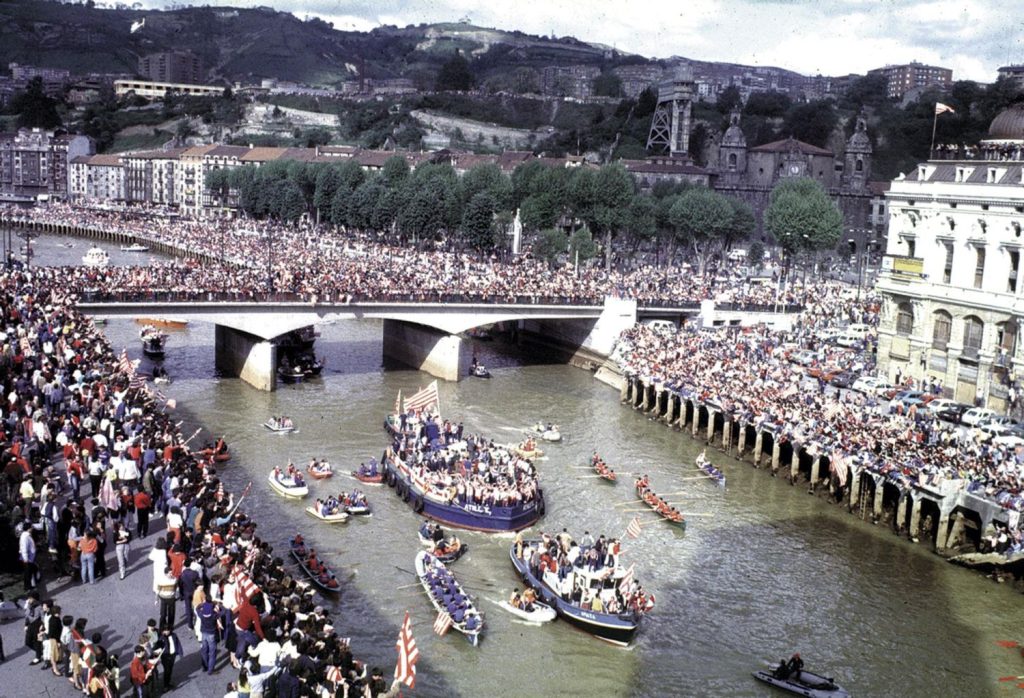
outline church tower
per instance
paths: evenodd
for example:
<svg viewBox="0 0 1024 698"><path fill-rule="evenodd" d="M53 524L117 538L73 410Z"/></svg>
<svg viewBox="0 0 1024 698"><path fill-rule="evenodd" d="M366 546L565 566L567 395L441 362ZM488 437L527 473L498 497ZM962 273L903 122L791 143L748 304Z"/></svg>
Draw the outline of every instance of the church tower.
<svg viewBox="0 0 1024 698"><path fill-rule="evenodd" d="M722 180L731 184L737 183L743 179L747 168L747 145L745 136L740 126L740 113L738 109L734 109L730 115L730 124L723 137L718 150L718 171Z"/></svg>
<svg viewBox="0 0 1024 698"><path fill-rule="evenodd" d="M866 131L866 122L862 115L857 115L855 130L848 141L846 146L842 182L843 187L850 191L865 191L871 174L871 159L873 150L870 139Z"/></svg>

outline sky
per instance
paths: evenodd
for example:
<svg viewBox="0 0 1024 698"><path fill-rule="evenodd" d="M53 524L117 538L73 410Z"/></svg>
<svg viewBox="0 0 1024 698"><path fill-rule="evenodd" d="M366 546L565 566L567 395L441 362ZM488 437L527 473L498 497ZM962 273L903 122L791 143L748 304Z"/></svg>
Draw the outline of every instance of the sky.
<svg viewBox="0 0 1024 698"><path fill-rule="evenodd" d="M457 21L467 16L474 25L548 36L570 36L652 58L683 56L694 59L780 67L806 74L841 75L865 72L871 68L914 61L953 69L953 78L992 82L1000 65L1024 62L1024 0L512 0L195 0L192 5L271 6L303 18L312 15L333 23L336 29L367 31L382 24L399 25ZM142 0L145 7L168 7L174 0Z"/></svg>

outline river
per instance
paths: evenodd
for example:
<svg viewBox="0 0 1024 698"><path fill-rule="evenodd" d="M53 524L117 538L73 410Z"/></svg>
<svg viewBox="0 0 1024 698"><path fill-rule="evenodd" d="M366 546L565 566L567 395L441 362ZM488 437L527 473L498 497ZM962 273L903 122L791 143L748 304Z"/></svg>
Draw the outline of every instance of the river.
<svg viewBox="0 0 1024 698"><path fill-rule="evenodd" d="M623 558L658 602L629 650L609 646L558 621L539 628L521 624L493 604L520 584L507 557L511 538L461 533L471 550L454 567L487 615L485 637L475 650L455 632L441 639L433 634L431 606L411 575L419 518L386 487L367 487L375 515L332 528L311 520L300 503L274 496L265 479L273 465L325 457L344 472L382 451L386 443L381 421L401 389L406 396L432 379L418 371L382 367L380 322L350 321L321 326L316 351L326 359L322 379L265 393L215 373L213 327L197 320L184 331L172 331L164 364L174 382L163 390L176 400L186 435L202 427L198 441L225 435L234 456L221 473L234 492L253 482L245 507L256 515L260 533L283 552L289 536L300 530L339 571L345 583L335 606L340 633L351 636L357 657L390 670L396 659L394 644L404 612L409 609L420 650L416 696L782 696L752 680L750 672L799 650L810 669L825 672L858 696L991 696L1019 693L1014 683L999 683L998 676L1024 674L1024 662L1016 650L999 647L997 640L1019 640L1021 595L866 523L790 484L712 450L708 454L728 475L728 489L720 490L709 481L690 480L700 444L618 403L618 393L575 367L524 360L516 348L478 342L480 358L494 377L440 385L442 415L501 441L519 439L519 431L539 418L561 424L565 442L547 446L548 458L538 463L548 506L542 529L622 536L635 499L628 476L615 486L593 479L583 467L596 449L617 470L649 473L656 492L685 492L668 498L691 515L685 534L648 519L640 539L625 541ZM42 237L33 242L36 263L76 264L89 243ZM105 328L115 350L141 357L135 322L117 318ZM269 415L291 415L300 431L289 435L270 434L260 425ZM314 496L355 485L354 481L340 475L310 485ZM115 264L145 259L109 247Z"/></svg>

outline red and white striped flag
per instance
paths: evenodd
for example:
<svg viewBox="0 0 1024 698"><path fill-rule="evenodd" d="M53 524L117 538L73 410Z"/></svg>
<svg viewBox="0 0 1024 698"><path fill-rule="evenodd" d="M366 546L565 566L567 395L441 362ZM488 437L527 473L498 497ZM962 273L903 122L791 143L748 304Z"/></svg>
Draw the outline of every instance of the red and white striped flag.
<svg viewBox="0 0 1024 698"><path fill-rule="evenodd" d="M638 517L634 517L627 526L626 531L628 536L635 539L639 538L642 531L642 526Z"/></svg>
<svg viewBox="0 0 1024 698"><path fill-rule="evenodd" d="M133 362L129 358L126 349L123 349L118 362L119 369L127 375L132 376L135 374L135 367Z"/></svg>
<svg viewBox="0 0 1024 698"><path fill-rule="evenodd" d="M840 487L845 486L847 480L849 467L848 464L848 456L838 455L830 460L830 471L835 474Z"/></svg>
<svg viewBox="0 0 1024 698"><path fill-rule="evenodd" d="M936 101L935 108L935 115L939 115L945 113L955 113L955 110L951 107L945 104Z"/></svg>
<svg viewBox="0 0 1024 698"><path fill-rule="evenodd" d="M139 374L133 373L130 374L129 387L131 389L138 389L142 388L146 386L146 377Z"/></svg>
<svg viewBox="0 0 1024 698"><path fill-rule="evenodd" d="M433 629L436 634L441 637L445 636L452 626L453 620L451 616L445 610L441 610L434 622Z"/></svg>
<svg viewBox="0 0 1024 698"><path fill-rule="evenodd" d="M408 410L425 410L431 407L439 404L439 394L437 381L435 380L430 384L405 400L405 408Z"/></svg>
<svg viewBox="0 0 1024 698"><path fill-rule="evenodd" d="M414 688L416 675L416 670L415 666L419 656L419 652L411 631L411 621L409 612L407 610L396 645L398 652L398 660L395 671L395 679L403 683L410 688Z"/></svg>
<svg viewBox="0 0 1024 698"><path fill-rule="evenodd" d="M630 566L622 577L619 583L618 588L621 594L625 595L629 592L629 587L633 579L634 573L635 563Z"/></svg>

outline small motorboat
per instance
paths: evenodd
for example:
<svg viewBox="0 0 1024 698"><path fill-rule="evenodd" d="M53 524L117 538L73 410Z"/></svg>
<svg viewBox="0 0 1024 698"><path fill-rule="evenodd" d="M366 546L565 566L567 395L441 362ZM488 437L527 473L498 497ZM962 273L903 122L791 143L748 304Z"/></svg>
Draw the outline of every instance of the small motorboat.
<svg viewBox="0 0 1024 698"><path fill-rule="evenodd" d="M152 326L146 326L141 329L139 334L144 355L153 358L160 358L164 356L166 342L168 338L167 334Z"/></svg>
<svg viewBox="0 0 1024 698"><path fill-rule="evenodd" d="M526 460L533 460L544 455L544 451L536 446L535 442L529 438L527 441L516 446L511 446L507 449L515 455Z"/></svg>
<svg viewBox="0 0 1024 698"><path fill-rule="evenodd" d="M373 485L378 486L382 484L383 480L383 474L379 471L372 474L368 471L356 470L351 472L351 476L362 483L368 485Z"/></svg>
<svg viewBox="0 0 1024 698"><path fill-rule="evenodd" d="M560 442L562 438L559 429L558 425L538 423L526 431L527 435L535 436L549 442Z"/></svg>
<svg viewBox="0 0 1024 698"><path fill-rule="evenodd" d="M831 677L822 676L806 670L800 670L785 678L778 677L774 671L759 670L752 674L758 680L789 692L811 698L849 698L849 693L835 682Z"/></svg>
<svg viewBox="0 0 1024 698"><path fill-rule="evenodd" d="M121 245L120 250L124 252L145 252L149 251L149 247L141 244L137 242L135 242L130 245Z"/></svg>
<svg viewBox="0 0 1024 698"><path fill-rule="evenodd" d="M721 487L725 487L726 481L724 473L707 460L705 452L703 452L695 458L695 465L701 472L714 481Z"/></svg>
<svg viewBox="0 0 1024 698"><path fill-rule="evenodd" d="M312 548L306 546L300 534L295 536L290 542L290 550L293 557L301 568L320 589L327 592L337 592L340 588L340 583L331 568L324 563Z"/></svg>
<svg viewBox="0 0 1024 698"><path fill-rule="evenodd" d="M464 635L473 646L478 646L484 623L483 615L477 610L471 597L464 590L452 573L441 561L426 551L420 551L415 557L415 571L437 614L447 610L449 601L453 602L459 609L450 615L452 627Z"/></svg>
<svg viewBox="0 0 1024 698"><path fill-rule="evenodd" d="M89 248L82 259L83 265L94 268L102 268L109 265L109 255L106 251L99 247L94 246Z"/></svg>
<svg viewBox="0 0 1024 698"><path fill-rule="evenodd" d="M262 424L264 427L273 432L280 433L288 433L296 431L294 424L290 418L286 417L276 418L278 417L272 417Z"/></svg>
<svg viewBox="0 0 1024 698"><path fill-rule="evenodd" d="M298 383L303 381L306 376L301 367L297 365L293 366L285 366L283 365L278 367L277 372L278 378L284 382L289 383Z"/></svg>
<svg viewBox="0 0 1024 698"><path fill-rule="evenodd" d="M344 523L348 520L349 514L342 509L338 509L329 513L323 513L321 507L323 503L319 499L317 503L306 508L305 511L312 516L328 524Z"/></svg>
<svg viewBox="0 0 1024 698"><path fill-rule="evenodd" d="M316 480L324 480L332 477L334 473L329 463L322 461L315 465L311 463L306 466L306 473L312 478Z"/></svg>
<svg viewBox="0 0 1024 698"><path fill-rule="evenodd" d="M468 544L462 542L455 536L445 537L439 524L426 521L419 527L418 536L420 543L430 549L431 554L442 562L449 563L456 561L468 551Z"/></svg>
<svg viewBox="0 0 1024 698"><path fill-rule="evenodd" d="M557 616L557 612L551 607L539 601L535 601L531 603L531 610L525 610L512 605L507 601L501 601L496 604L521 620L533 624L541 624L555 620Z"/></svg>
<svg viewBox="0 0 1024 698"><path fill-rule="evenodd" d="M470 376L475 377L487 379L491 378L491 373L481 364L476 364L471 367L470 372Z"/></svg>
<svg viewBox="0 0 1024 698"><path fill-rule="evenodd" d="M287 498L300 499L308 496L309 490L305 482L297 472L291 477L280 472L280 469L276 469L269 474L268 479L271 485L278 493Z"/></svg>
<svg viewBox="0 0 1024 698"><path fill-rule="evenodd" d="M345 510L352 516L363 516L367 517L372 516L372 507L365 501L359 504L345 505Z"/></svg>

